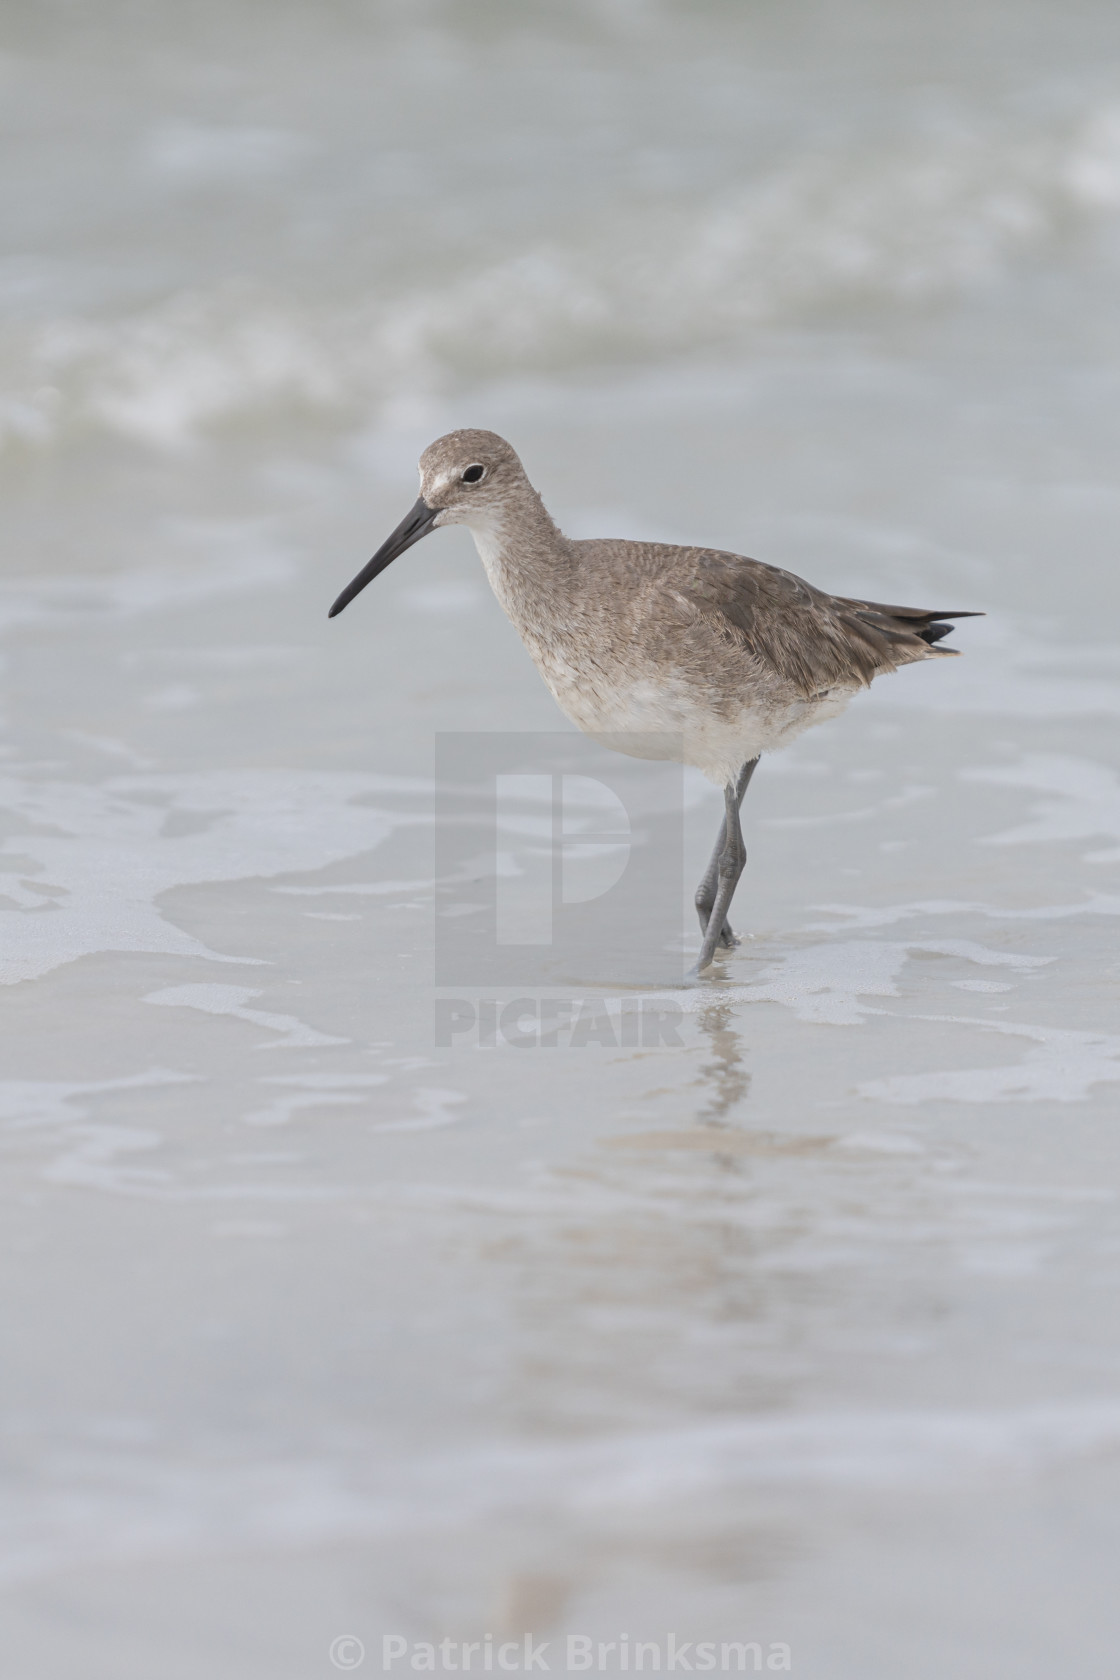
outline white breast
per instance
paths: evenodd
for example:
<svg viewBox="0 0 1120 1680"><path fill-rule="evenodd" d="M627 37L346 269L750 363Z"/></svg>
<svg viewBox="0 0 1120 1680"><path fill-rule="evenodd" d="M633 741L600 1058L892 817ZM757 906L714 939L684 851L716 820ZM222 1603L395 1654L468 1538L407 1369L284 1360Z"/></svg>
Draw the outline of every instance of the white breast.
<svg viewBox="0 0 1120 1680"><path fill-rule="evenodd" d="M698 767L719 786L734 780L743 763L788 744L806 728L841 713L856 690L836 690L807 701L775 703L746 691L739 706L728 715L712 706L687 679L667 674L613 682L574 668L548 654L539 655L531 648L544 680L565 714L585 733L630 756L678 761Z"/></svg>

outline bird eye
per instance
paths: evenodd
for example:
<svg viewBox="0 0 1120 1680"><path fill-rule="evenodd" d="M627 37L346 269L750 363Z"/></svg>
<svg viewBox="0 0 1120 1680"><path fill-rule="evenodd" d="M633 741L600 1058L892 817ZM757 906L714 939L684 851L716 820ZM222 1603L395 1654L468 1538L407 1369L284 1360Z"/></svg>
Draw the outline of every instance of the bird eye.
<svg viewBox="0 0 1120 1680"><path fill-rule="evenodd" d="M461 481L470 484L475 484L482 480L486 472L485 466L481 464L472 464L465 469L461 476Z"/></svg>

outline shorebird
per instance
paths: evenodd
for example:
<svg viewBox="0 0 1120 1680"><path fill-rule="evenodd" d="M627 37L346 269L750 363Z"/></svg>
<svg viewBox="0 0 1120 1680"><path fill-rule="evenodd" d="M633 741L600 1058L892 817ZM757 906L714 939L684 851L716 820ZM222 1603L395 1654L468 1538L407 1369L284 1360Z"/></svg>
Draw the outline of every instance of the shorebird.
<svg viewBox="0 0 1120 1680"><path fill-rule="evenodd" d="M901 607L830 595L785 570L733 553L705 548L612 539L570 540L555 525L511 445L492 431L462 428L435 440L420 457L420 495L413 508L329 609L333 618L391 562L435 528L460 523L469 527L494 593L518 632L562 711L586 734L633 757L675 759L698 768L724 791L725 811L712 857L694 898L703 939L692 977L709 968L718 950L737 943L726 917L747 857L739 818L743 797L761 755L785 746L810 726L836 716L875 676L919 660L956 654L936 644L954 628L949 620L978 614Z"/></svg>

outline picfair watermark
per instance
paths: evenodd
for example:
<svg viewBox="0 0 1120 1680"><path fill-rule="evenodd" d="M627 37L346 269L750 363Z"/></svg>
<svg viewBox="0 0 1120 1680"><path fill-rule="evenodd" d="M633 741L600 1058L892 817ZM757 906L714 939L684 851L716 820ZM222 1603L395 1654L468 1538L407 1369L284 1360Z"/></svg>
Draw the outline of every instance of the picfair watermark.
<svg viewBox="0 0 1120 1680"><path fill-rule="evenodd" d="M435 1047L474 1046L484 1049L621 1048L682 1047L681 1027L685 1011L672 998L575 996L472 997L459 995L434 999L433 1034Z"/></svg>

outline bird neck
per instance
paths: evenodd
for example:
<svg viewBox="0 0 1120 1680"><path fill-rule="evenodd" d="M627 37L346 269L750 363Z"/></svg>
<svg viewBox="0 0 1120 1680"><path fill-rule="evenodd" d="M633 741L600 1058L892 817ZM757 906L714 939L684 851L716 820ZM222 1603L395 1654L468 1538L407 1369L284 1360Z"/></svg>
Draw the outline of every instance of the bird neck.
<svg viewBox="0 0 1120 1680"><path fill-rule="evenodd" d="M578 562L576 546L560 532L537 493L528 484L516 500L487 511L486 517L471 522L471 531L490 584L506 612L517 625L539 619L554 606L558 611L568 594Z"/></svg>

